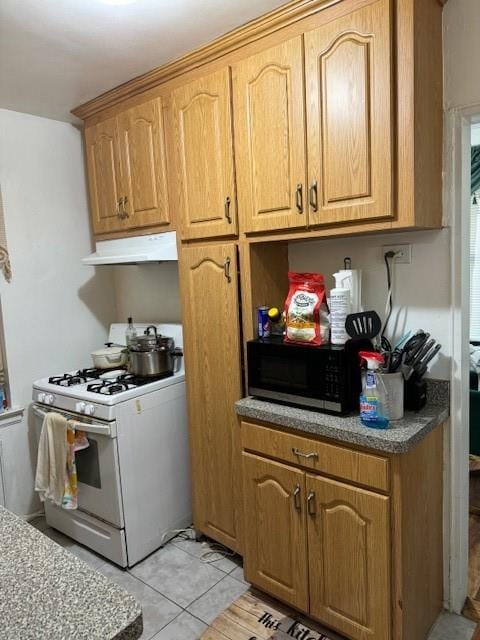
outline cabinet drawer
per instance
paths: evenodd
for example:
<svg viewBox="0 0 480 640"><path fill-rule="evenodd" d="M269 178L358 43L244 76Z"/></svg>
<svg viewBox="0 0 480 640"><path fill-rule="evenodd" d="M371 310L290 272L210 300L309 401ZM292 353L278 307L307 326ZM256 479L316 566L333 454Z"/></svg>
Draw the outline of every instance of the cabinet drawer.
<svg viewBox="0 0 480 640"><path fill-rule="evenodd" d="M361 452L345 447L290 434L274 429L242 421L241 428L241 434L242 448L307 468L322 473L384 491L389 491L389 460L383 457Z"/></svg>

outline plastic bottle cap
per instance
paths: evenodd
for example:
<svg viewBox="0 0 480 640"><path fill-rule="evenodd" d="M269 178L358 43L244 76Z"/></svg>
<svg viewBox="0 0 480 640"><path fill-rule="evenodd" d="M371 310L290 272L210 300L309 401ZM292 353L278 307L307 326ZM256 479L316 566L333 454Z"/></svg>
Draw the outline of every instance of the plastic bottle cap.
<svg viewBox="0 0 480 640"><path fill-rule="evenodd" d="M275 307L272 307L268 309L267 315L270 320L275 321L273 322L278 321L280 317L280 313L279 309Z"/></svg>
<svg viewBox="0 0 480 640"><path fill-rule="evenodd" d="M379 369L382 364L384 364L384 356L377 352L363 352L363 351L359 353L361 360L365 360L367 363L367 368L370 370L375 370Z"/></svg>

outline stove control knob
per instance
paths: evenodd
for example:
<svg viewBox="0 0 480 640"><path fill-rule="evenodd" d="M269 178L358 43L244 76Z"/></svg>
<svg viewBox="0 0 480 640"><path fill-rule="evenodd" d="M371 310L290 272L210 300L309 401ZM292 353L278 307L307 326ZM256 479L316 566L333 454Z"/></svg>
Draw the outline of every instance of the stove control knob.
<svg viewBox="0 0 480 640"><path fill-rule="evenodd" d="M84 402L77 402L75 406L75 408L76 412L81 413L85 413L86 405L86 403Z"/></svg>
<svg viewBox="0 0 480 640"><path fill-rule="evenodd" d="M45 402L45 396L46 394L42 392L39 392L37 396L37 401L43 403Z"/></svg>
<svg viewBox="0 0 480 640"><path fill-rule="evenodd" d="M45 403L51 405L54 403L55 397L53 394L49 394L45 396Z"/></svg>
<svg viewBox="0 0 480 640"><path fill-rule="evenodd" d="M87 404L84 409L84 413L87 415L93 415L95 410L95 406L92 404Z"/></svg>

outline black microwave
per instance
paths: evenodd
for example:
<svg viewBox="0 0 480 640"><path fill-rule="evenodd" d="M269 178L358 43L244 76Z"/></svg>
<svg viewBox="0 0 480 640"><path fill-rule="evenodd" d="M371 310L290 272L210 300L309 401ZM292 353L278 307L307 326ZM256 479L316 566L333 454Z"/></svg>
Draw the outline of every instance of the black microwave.
<svg viewBox="0 0 480 640"><path fill-rule="evenodd" d="M247 342L248 386L248 393L259 398L291 405L295 405L331 414L347 414L358 408L361 385L360 363L357 350L341 346L329 345L316 346L284 343L281 336L268 337Z"/></svg>

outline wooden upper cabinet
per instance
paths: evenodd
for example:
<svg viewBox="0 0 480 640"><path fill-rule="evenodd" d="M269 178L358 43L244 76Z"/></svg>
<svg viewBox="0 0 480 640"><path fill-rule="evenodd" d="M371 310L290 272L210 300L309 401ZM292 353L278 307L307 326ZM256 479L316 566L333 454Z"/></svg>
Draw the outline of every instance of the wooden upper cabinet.
<svg viewBox="0 0 480 640"><path fill-rule="evenodd" d="M310 615L349 637L361 640L387 640L391 639L390 598L390 549L389 498L378 494L319 476L307 474L306 478L309 563L310 597Z"/></svg>
<svg viewBox="0 0 480 640"><path fill-rule="evenodd" d="M302 38L298 37L241 61L233 65L234 126L239 212L242 230L249 232L258 232L307 226L307 216L305 196L306 176L303 65Z"/></svg>
<svg viewBox="0 0 480 640"><path fill-rule="evenodd" d="M233 549L239 550L238 512L239 486L241 482L239 433L234 405L242 396L240 349L239 309L236 248L232 242L219 245L182 246L179 258L183 324L185 328L184 339L185 364L188 371L187 383L194 508L194 524L198 530Z"/></svg>
<svg viewBox="0 0 480 640"><path fill-rule="evenodd" d="M245 525L244 544L245 575L249 582L301 610L308 611L308 573L306 531L305 475L301 470L244 452L242 456L244 511L247 516Z"/></svg>
<svg viewBox="0 0 480 640"><path fill-rule="evenodd" d="M390 0L379 0L305 34L307 133L310 214L309 219L311 225L392 217L395 213L392 186L392 69Z"/></svg>
<svg viewBox="0 0 480 640"><path fill-rule="evenodd" d="M123 196L126 200L121 205L126 223L129 228L163 225L170 224L166 164L165 135L162 103L160 97L122 112L118 117L118 133L122 172Z"/></svg>
<svg viewBox="0 0 480 640"><path fill-rule="evenodd" d="M232 135L230 73L228 67L217 72L176 89L173 93L173 113L175 124L176 152L176 176L180 225L182 238L187 239L217 237L237 234L237 219Z"/></svg>
<svg viewBox="0 0 480 640"><path fill-rule="evenodd" d="M111 118L85 129L85 140L92 226L95 234L106 233L120 231L125 228L124 220L120 216L119 201L122 193L120 159L118 143L116 118Z"/></svg>

